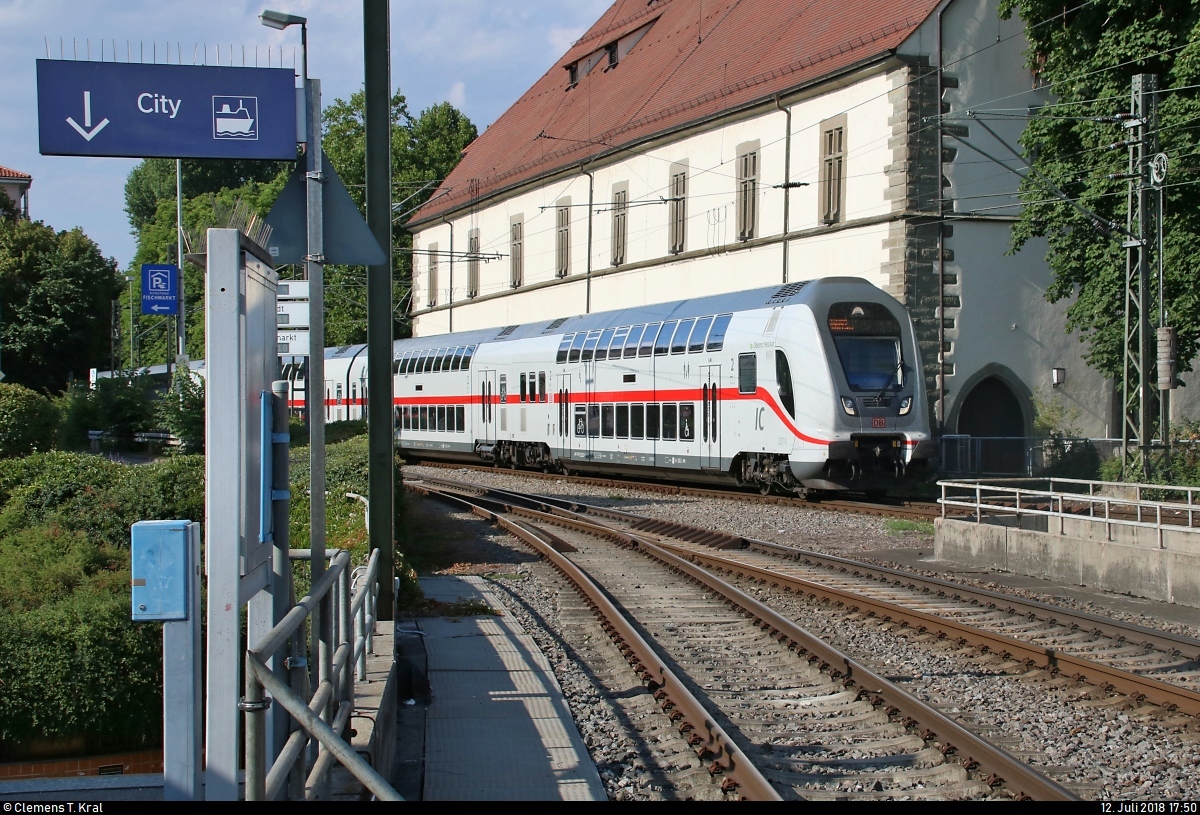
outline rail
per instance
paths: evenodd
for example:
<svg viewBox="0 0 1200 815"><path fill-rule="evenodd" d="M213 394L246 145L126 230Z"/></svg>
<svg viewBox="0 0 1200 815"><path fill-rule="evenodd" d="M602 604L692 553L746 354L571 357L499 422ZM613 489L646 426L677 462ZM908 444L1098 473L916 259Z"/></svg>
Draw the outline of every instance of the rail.
<svg viewBox="0 0 1200 815"><path fill-rule="evenodd" d="M336 759L380 800L402 800L388 782L342 738L354 709L354 679L365 680L366 654L372 649L376 612L379 562L378 551L373 551L366 565L351 569L349 552L332 549L328 568L304 598L245 655L246 693L242 708L245 712L246 801L278 800L282 797L316 799ZM265 711L272 701L264 699L266 692L292 716L292 733L268 768ZM317 687L309 694L306 623L313 611L319 611L319 618L330 622L319 632ZM271 670L267 661L287 647L287 683ZM316 746L315 757L307 777L303 776L307 747ZM311 550L290 550L291 560L312 560Z"/></svg>
<svg viewBox="0 0 1200 815"><path fill-rule="evenodd" d="M1156 529L1161 544L1163 531L1197 532L1196 517L1200 510L1200 488L1133 483L1117 483L1065 478L944 481L937 482L941 492L939 501L944 519L949 508L968 509L979 523L985 514L1004 514L1040 516L1059 519L1059 530L1062 534L1065 521L1086 519L1106 524L1106 540L1111 540L1113 526L1123 526ZM1148 495L1181 495L1182 501L1166 501L1149 499ZM1102 494L1107 491L1126 495Z"/></svg>

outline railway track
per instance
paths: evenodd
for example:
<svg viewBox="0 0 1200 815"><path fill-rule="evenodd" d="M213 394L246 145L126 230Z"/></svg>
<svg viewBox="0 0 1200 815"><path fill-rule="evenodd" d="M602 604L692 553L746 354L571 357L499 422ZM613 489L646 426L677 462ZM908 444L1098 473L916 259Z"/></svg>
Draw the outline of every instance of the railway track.
<svg viewBox="0 0 1200 815"><path fill-rule="evenodd" d="M831 603L848 611L965 645L1109 691L1193 717L1200 716L1200 640L988 590L839 557L567 500L485 488L445 479L444 486L483 495L511 507L556 514L565 519L585 517L607 520L707 569Z"/></svg>
<svg viewBox="0 0 1200 815"><path fill-rule="evenodd" d="M536 548L580 591L662 707L729 793L752 799L1023 798L1070 800L1074 794L858 661L800 628L796 623L649 536L624 530L610 520L588 517L537 501L442 481L408 482L408 488L464 503Z"/></svg>
<svg viewBox="0 0 1200 815"><path fill-rule="evenodd" d="M702 498L708 497L742 501L752 504L772 504L786 506L802 506L810 508L859 514L930 522L944 513L938 503L895 498L883 498L876 500L846 500L825 498L814 500L790 496L768 495L733 488L723 489L707 488L672 482L630 478L615 478L547 473L529 470L521 470L514 473L530 479L571 482L603 488L632 488L648 492ZM451 470L468 470L495 473L498 469L490 465L421 461L419 466ZM950 514L968 514L964 511Z"/></svg>

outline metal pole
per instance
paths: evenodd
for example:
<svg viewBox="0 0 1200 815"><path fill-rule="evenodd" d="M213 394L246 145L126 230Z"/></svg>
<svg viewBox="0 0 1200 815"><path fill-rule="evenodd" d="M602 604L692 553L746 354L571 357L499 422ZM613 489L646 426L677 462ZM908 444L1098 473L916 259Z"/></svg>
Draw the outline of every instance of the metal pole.
<svg viewBox="0 0 1200 815"><path fill-rule="evenodd" d="M273 500L273 520L272 591L273 624L278 624L292 607L293 583L289 544L290 497ZM289 716L281 706L267 710L268 750L273 765L290 733ZM285 380L272 381L273 427L276 438L286 437L288 430L289 412L287 403L289 383ZM273 478L272 489L284 495L290 489L289 444L285 440L272 443L273 462L272 467ZM287 659L283 653L275 653L266 660L268 668L284 682L288 681Z"/></svg>
<svg viewBox="0 0 1200 815"><path fill-rule="evenodd" d="M394 573L394 393L391 366L393 354L393 286L391 204L390 25L388 0L364 0L365 112L366 146L366 197L368 225L387 258L384 264L368 267L368 364L369 496L372 522L368 532L370 549L380 552L379 573L383 575L382 602L384 619L392 620L394 600L391 577Z"/></svg>
<svg viewBox="0 0 1200 815"><path fill-rule="evenodd" d="M178 287L178 313L176 319L178 340L177 361L181 364L186 364L186 304L184 276L185 265L184 252L184 237L182 217L182 177L181 160L176 159L177 214L177 254L179 274Z"/></svg>
<svg viewBox="0 0 1200 815"><path fill-rule="evenodd" d="M135 365L134 349L136 340L135 327L135 318L133 294L133 276L128 274L127 279L129 286L130 329L130 371L134 371Z"/></svg>

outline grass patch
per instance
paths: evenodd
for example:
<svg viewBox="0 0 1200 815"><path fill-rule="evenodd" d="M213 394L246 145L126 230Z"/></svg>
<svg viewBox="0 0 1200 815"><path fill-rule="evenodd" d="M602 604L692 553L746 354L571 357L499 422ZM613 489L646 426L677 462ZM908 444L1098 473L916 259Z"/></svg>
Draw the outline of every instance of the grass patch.
<svg viewBox="0 0 1200 815"><path fill-rule="evenodd" d="M409 613L417 616L438 617L502 616L502 613L479 601L460 600L450 603L427 598L423 598L420 602L415 604L408 609Z"/></svg>
<svg viewBox="0 0 1200 815"><path fill-rule="evenodd" d="M886 528L890 534L897 535L910 532L914 532L925 535L934 535L934 526L932 522L920 521L914 521L902 519L890 519L885 522Z"/></svg>
<svg viewBox="0 0 1200 815"><path fill-rule="evenodd" d="M610 494L606 497L610 500L615 501L621 501L625 499L625 496L617 494Z"/></svg>

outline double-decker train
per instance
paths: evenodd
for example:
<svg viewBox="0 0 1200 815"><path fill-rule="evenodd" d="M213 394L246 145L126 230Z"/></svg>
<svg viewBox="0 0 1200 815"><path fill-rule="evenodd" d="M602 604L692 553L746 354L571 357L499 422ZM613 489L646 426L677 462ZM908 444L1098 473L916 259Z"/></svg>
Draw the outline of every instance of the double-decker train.
<svg viewBox="0 0 1200 815"><path fill-rule="evenodd" d="M937 450L930 438L925 390L911 319L901 303L862 279L834 278L526 324L396 341L394 349L395 418L398 447L409 457L564 471L728 482L799 494L812 490L848 490L879 493L923 474ZM325 397L328 421L361 417L365 393L365 345L325 351Z"/></svg>

